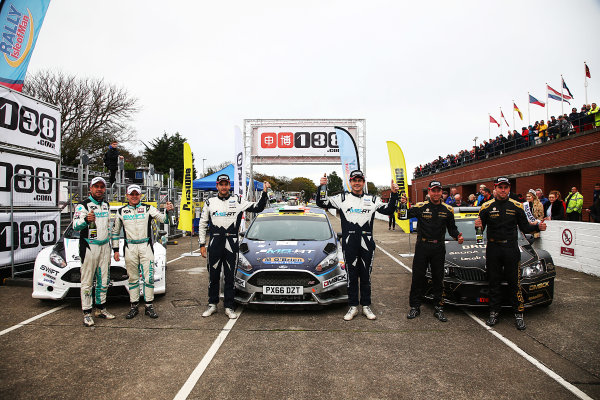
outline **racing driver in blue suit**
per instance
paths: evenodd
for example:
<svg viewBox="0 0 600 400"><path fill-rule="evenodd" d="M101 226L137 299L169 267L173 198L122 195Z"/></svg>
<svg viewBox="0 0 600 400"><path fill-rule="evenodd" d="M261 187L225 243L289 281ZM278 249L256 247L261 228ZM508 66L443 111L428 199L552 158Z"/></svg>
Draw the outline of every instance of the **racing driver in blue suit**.
<svg viewBox="0 0 600 400"><path fill-rule="evenodd" d="M376 211L386 215L392 214L398 199L398 185L392 180L391 187L392 194L389 201L386 205L378 197L370 195L364 193L365 179L364 174L359 170L355 170L350 173L349 180L351 191L342 193L335 196L322 199L317 194L317 205L322 208L333 208L339 211L342 230L342 248L348 275L348 295L349 309L343 319L347 321L351 320L358 314L359 296L359 286L360 288L360 303L364 315L370 320L375 320L376 316L371 309L371 284L370 277L375 247L373 236L373 223ZM327 185L327 177L321 177L320 186ZM321 187L316 191L321 194Z"/></svg>

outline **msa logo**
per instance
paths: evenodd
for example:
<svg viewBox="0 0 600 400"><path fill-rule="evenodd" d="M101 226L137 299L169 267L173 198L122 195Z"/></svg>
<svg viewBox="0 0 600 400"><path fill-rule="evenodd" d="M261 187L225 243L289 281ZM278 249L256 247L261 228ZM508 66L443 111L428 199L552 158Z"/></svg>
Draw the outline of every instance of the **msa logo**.
<svg viewBox="0 0 600 400"><path fill-rule="evenodd" d="M214 212L213 212L212 216L219 217L226 217L235 216L236 214L236 212L222 212L216 211Z"/></svg>
<svg viewBox="0 0 600 400"><path fill-rule="evenodd" d="M368 213L371 211L367 209L353 208L351 207L346 210L347 213L357 213L361 214Z"/></svg>
<svg viewBox="0 0 600 400"><path fill-rule="evenodd" d="M326 288L334 284L339 282L343 282L347 280L347 276L344 272L344 274L341 274L329 279L330 280L323 281L323 288Z"/></svg>

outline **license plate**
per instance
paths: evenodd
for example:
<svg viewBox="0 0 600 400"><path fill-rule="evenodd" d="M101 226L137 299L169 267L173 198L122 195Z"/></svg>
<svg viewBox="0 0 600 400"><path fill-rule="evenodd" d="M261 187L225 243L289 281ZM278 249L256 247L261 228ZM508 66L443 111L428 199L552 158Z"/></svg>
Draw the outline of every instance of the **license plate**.
<svg viewBox="0 0 600 400"><path fill-rule="evenodd" d="M303 286L263 286L263 294L268 295L299 295L303 293Z"/></svg>

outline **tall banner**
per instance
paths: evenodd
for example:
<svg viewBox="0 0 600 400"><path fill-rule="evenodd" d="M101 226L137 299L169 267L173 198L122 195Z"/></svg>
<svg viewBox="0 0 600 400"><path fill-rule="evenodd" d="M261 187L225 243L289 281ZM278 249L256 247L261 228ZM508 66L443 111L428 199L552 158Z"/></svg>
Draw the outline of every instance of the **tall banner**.
<svg viewBox="0 0 600 400"><path fill-rule="evenodd" d="M343 171L343 182L346 191L350 191L349 180L350 172L354 170L360 169L358 154L358 151L354 139L346 129L339 127L334 127L337 139L337 144L339 148L339 153ZM366 184L365 186L365 192L366 190Z"/></svg>
<svg viewBox="0 0 600 400"><path fill-rule="evenodd" d="M50 0L2 0L0 8L0 24L2 32L0 44L1 57L0 64L0 84L21 92L29 62L37 40Z"/></svg>
<svg viewBox="0 0 600 400"><path fill-rule="evenodd" d="M235 126L234 130L235 138L235 147L234 162L233 164L235 168L234 187L234 193L239 195L242 199L244 197L245 189L245 178L246 174L245 167L245 156L243 138L242 132L238 126Z"/></svg>
<svg viewBox="0 0 600 400"><path fill-rule="evenodd" d="M408 201L409 197L408 190L406 165L403 153L400 147L394 141L386 141L387 144L390 162L392 177L399 186L399 196L404 192ZM396 222L406 234L410 232L410 220L400 220L396 214Z"/></svg>
<svg viewBox="0 0 600 400"><path fill-rule="evenodd" d="M188 143L186 142L183 149L184 163L184 172L182 194L180 206L178 229L185 231L192 232L193 230L193 218L194 218L192 198L193 182L193 166L191 149Z"/></svg>

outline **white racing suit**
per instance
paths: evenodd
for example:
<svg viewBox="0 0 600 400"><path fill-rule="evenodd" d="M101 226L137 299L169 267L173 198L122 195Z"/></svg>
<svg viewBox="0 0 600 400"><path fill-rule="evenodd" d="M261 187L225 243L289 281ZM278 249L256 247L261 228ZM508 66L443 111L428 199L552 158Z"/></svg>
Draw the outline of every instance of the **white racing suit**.
<svg viewBox="0 0 600 400"><path fill-rule="evenodd" d="M386 215L393 214L398 197L398 193L392 193L388 203L383 203L379 197L365 194L359 196L349 192L344 192L336 196L328 197L324 201L317 197L317 206L324 208L334 208L338 210L341 221L342 233L342 246L348 277L348 300L349 306L359 306L359 279L360 281L360 306L371 306L371 275L374 252L376 246L373 237L373 223L376 211Z"/></svg>
<svg viewBox="0 0 600 400"><path fill-rule="evenodd" d="M209 273L209 304L217 304L219 300L219 285L221 270L223 268L224 278L224 307L233 309L234 303L234 275L239 250L238 239L238 233L243 211L260 212L264 209L267 202L267 194L263 191L259 202L250 202L241 198L237 195L233 195L223 198L219 196L206 200L199 223L199 244L202 248L206 243L206 234L208 229L210 237L207 251L208 255L207 265Z"/></svg>
<svg viewBox="0 0 600 400"><path fill-rule="evenodd" d="M79 247L79 251L81 262L80 276L81 284L81 296L82 310L85 312L91 312L92 306L92 292L94 277L96 281L95 298L95 304L100 308L104 308L105 305L110 273L109 269L110 265L109 224L109 205L102 200L98 201L91 197L83 201L76 207L73 219L73 228L80 232ZM90 211L94 211L97 230L97 237L93 239L89 238L87 215Z"/></svg>
<svg viewBox="0 0 600 400"><path fill-rule="evenodd" d="M141 271L143 278L143 289L145 303L151 303L154 298L154 262L153 235L151 222L153 217L158 223L168 223L168 215L159 212L154 206L140 203L135 206L127 205L120 208L116 211L115 221L112 232L112 243L113 251L119 251L119 240L121 228L124 228L124 244L122 257L124 257L128 276L130 303L138 303L140 295L139 279Z"/></svg>

